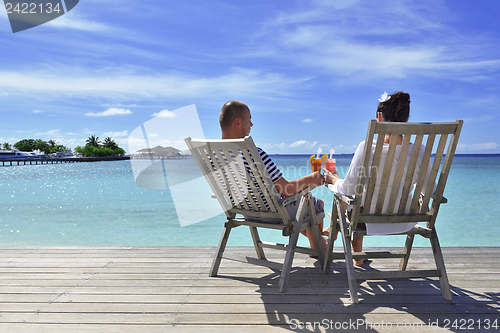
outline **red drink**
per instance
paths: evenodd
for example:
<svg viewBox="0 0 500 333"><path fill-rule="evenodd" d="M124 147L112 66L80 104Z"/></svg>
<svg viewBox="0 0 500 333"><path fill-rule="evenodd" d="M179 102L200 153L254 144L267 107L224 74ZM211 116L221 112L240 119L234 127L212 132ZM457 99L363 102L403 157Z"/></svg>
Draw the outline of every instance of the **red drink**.
<svg viewBox="0 0 500 333"><path fill-rule="evenodd" d="M335 159L327 159L325 162L325 168L329 171L333 173L335 173L336 161Z"/></svg>

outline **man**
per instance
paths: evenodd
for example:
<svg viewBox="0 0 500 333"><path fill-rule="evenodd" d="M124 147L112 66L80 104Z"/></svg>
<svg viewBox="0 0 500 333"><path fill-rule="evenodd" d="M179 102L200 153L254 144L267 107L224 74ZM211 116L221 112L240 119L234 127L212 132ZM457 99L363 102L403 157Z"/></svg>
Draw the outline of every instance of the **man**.
<svg viewBox="0 0 500 333"><path fill-rule="evenodd" d="M239 139L249 135L252 126L251 115L249 108L245 103L238 101L229 101L222 107L219 119L222 133L222 139ZM309 175L295 180L287 181L279 170L269 157L266 152L257 147L259 153L274 184L279 194L285 197L292 195L304 189L310 185L324 185L324 179L320 172L315 172ZM300 202L296 201L289 204L285 207L290 216L295 216ZM312 230L307 228L303 233L309 240L311 249L316 249ZM324 211L324 203L317 198L313 197L315 209L317 213ZM327 242L322 236L323 245L326 249ZM324 223L319 223L319 227L321 234ZM260 220L265 222L274 223L267 220Z"/></svg>

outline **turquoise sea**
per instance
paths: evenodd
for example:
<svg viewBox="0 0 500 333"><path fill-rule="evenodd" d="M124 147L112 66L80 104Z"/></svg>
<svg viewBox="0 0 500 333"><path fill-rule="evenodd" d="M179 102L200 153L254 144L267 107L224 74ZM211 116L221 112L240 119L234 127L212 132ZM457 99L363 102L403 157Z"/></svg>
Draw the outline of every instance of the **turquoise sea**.
<svg viewBox="0 0 500 333"><path fill-rule="evenodd" d="M73 163L0 167L0 246L50 245L54 246L217 246L224 222L223 214L184 227L180 226L170 189L158 190L145 189L136 185L130 161ZM500 246L500 204L500 155L456 155L452 167L445 192L449 202L441 207L437 223L437 230L442 246ZM310 172L307 155L271 155L272 160L281 168L287 180L303 176ZM164 161L169 184L182 184L187 174L201 176L193 159ZM400 246L404 240L399 237L366 237L365 246ZM230 238L229 245L252 245L248 228L242 227L235 229ZM331 210L333 196L326 187L314 189L314 195L324 200L327 212ZM346 173L352 155L336 156L340 176ZM280 242L284 241L279 231L267 231L262 234L262 239ZM190 194L183 194L182 201L185 206L196 205ZM194 186L187 193L199 193L200 189ZM417 241L416 246L428 246L427 241ZM308 245L305 237L301 236L300 245ZM213 204L216 210L219 204L213 198Z"/></svg>

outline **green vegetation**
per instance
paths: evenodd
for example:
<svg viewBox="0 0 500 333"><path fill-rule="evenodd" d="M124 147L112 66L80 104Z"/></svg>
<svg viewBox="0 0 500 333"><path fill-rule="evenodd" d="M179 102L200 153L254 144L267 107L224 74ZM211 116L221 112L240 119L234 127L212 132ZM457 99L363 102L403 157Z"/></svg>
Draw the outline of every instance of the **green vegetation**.
<svg viewBox="0 0 500 333"><path fill-rule="evenodd" d="M112 138L108 137L101 142L98 137L93 135L86 140L86 144L84 147L78 146L75 148L75 152L81 154L86 157L97 157L120 156L125 155L125 150L118 146ZM31 139L23 139L12 145L6 141L0 146L4 149L11 150L13 147L18 150L28 152L36 150L42 151L46 154L61 152L66 153L71 152L71 149L62 145L58 145L56 141L52 140L47 141Z"/></svg>
<svg viewBox="0 0 500 333"><path fill-rule="evenodd" d="M109 137L105 138L103 142L100 141L99 138L93 135L87 139L85 147L78 146L75 148L75 152L79 153L86 157L99 157L116 156L120 156L125 155L125 151L116 144L113 139Z"/></svg>
<svg viewBox="0 0 500 333"><path fill-rule="evenodd" d="M40 139L36 140L32 139L23 139L14 144L14 148L15 148L21 151L30 152L36 150L42 151L46 154L61 152L71 152L71 149L66 147L62 145L58 145L55 140L50 140L47 142ZM7 144L9 143L4 143L4 148Z"/></svg>

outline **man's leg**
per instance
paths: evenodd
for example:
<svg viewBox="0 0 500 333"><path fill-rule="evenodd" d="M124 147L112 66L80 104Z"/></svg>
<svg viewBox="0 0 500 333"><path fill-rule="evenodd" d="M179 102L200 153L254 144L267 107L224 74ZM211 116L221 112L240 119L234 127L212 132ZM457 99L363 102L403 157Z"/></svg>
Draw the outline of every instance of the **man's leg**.
<svg viewBox="0 0 500 333"><path fill-rule="evenodd" d="M316 249L316 247L314 239L313 232L311 228L310 228L300 232L308 238L310 244L310 248ZM315 210L316 214L324 212L324 202L317 198L313 197ZM295 216L298 208L299 199L298 201L289 204L285 208L290 216ZM323 230L323 221L317 225L321 234ZM327 240L321 237L324 249L328 244Z"/></svg>

